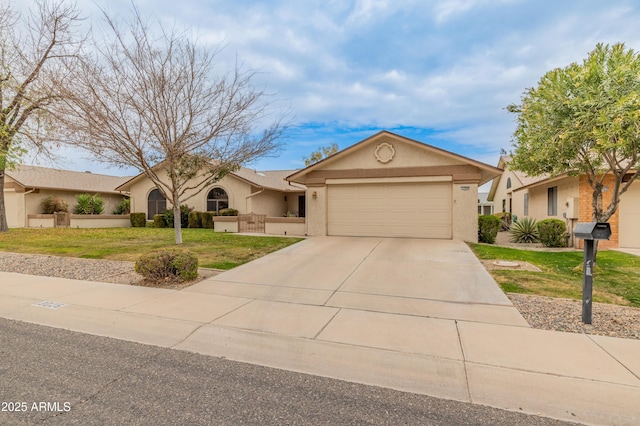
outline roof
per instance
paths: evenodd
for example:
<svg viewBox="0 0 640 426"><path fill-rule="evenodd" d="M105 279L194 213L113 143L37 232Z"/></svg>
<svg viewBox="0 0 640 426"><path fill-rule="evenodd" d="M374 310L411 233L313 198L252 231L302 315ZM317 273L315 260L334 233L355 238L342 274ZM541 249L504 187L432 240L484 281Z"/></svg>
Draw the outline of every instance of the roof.
<svg viewBox="0 0 640 426"><path fill-rule="evenodd" d="M100 174L89 172L80 172L64 170L35 166L20 165L14 170L6 170L5 174L20 185L25 188L51 189L95 193L121 193L115 189L131 178L128 176L122 177Z"/></svg>
<svg viewBox="0 0 640 426"><path fill-rule="evenodd" d="M512 190L514 191L522 187L531 185L549 178L549 175L533 176L529 176L519 171L510 169L509 170L519 182L514 184L512 182ZM498 175L493 181L488 196L488 200L493 201L496 192L500 181L503 175ZM498 168L505 170L508 168L513 157L505 155L500 157L498 164Z"/></svg>
<svg viewBox="0 0 640 426"><path fill-rule="evenodd" d="M478 200L479 204L493 204L493 202L492 201L488 201L487 196L488 198L488 193L480 192L478 194Z"/></svg>
<svg viewBox="0 0 640 426"><path fill-rule="evenodd" d="M263 171L258 171L248 168L242 167L238 170L228 174L259 188L268 189L285 192L298 192L303 191L307 188L304 185L286 182L285 178L297 170ZM127 190L132 184L145 177L144 173L142 173L121 183L116 189L123 190ZM164 163L159 163L156 167L160 167Z"/></svg>
<svg viewBox="0 0 640 426"><path fill-rule="evenodd" d="M484 184L502 172L500 169L455 153L412 139L384 130L351 146L328 157L304 169L298 171L287 177L287 181L298 182L307 174L316 169L324 167L328 163L335 161L348 155L359 148L363 145L380 138L386 136L412 144L426 150L435 152L446 157L472 165L476 167L480 170L482 178L479 184Z"/></svg>
<svg viewBox="0 0 640 426"><path fill-rule="evenodd" d="M307 188L304 185L296 183L289 183L286 179L286 177L298 171L296 170L264 171L257 171L246 168L240 168L237 172L230 173L256 186L263 188L272 189L285 192L296 192L303 191Z"/></svg>

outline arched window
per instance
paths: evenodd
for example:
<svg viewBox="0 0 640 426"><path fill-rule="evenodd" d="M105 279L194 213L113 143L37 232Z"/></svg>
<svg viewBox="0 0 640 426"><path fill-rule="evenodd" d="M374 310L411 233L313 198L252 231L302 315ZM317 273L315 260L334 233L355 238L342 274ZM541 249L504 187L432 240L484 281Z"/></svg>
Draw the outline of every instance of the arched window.
<svg viewBox="0 0 640 426"><path fill-rule="evenodd" d="M219 187L217 187L210 190L207 196L207 211L215 212L218 214L220 210L229 207L229 203L228 196L225 190Z"/></svg>
<svg viewBox="0 0 640 426"><path fill-rule="evenodd" d="M155 214L163 214L167 207L166 199L157 188L149 192L148 199L148 220L153 220Z"/></svg>
<svg viewBox="0 0 640 426"><path fill-rule="evenodd" d="M510 189L512 185L510 176L507 180L506 184L506 188L509 189Z"/></svg>

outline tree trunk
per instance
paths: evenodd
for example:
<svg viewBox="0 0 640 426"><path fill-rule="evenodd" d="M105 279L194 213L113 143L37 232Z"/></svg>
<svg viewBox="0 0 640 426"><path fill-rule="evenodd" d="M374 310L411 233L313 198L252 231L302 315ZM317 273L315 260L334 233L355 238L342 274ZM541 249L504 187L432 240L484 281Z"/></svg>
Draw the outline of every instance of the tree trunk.
<svg viewBox="0 0 640 426"><path fill-rule="evenodd" d="M0 172L0 232L8 232L9 228L8 227L6 216L6 212L4 192L5 172L3 168Z"/></svg>
<svg viewBox="0 0 640 426"><path fill-rule="evenodd" d="M182 238L181 215L180 208L178 204L179 203L174 203L173 209L174 215L174 225L175 243L178 244L182 244L183 242Z"/></svg>

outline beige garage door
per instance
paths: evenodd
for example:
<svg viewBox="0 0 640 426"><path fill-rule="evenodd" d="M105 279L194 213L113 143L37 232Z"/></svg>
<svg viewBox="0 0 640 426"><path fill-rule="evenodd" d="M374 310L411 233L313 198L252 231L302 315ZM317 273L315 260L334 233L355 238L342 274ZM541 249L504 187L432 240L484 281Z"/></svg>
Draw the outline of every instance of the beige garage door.
<svg viewBox="0 0 640 426"><path fill-rule="evenodd" d="M629 190L621 196L619 208L619 247L640 248L640 180L633 183Z"/></svg>
<svg viewBox="0 0 640 426"><path fill-rule="evenodd" d="M397 183L333 185L328 185L328 234L338 236L362 236L407 237L450 239L452 235L452 188L450 182L442 183Z"/></svg>

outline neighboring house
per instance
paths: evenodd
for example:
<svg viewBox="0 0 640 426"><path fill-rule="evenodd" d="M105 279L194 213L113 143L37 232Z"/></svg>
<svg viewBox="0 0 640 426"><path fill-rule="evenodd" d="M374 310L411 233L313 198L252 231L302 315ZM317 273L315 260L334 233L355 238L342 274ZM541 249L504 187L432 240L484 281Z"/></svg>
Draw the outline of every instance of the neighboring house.
<svg viewBox="0 0 640 426"><path fill-rule="evenodd" d="M478 215L490 215L494 214L494 205L492 201L488 201L488 193L478 193Z"/></svg>
<svg viewBox="0 0 640 426"><path fill-rule="evenodd" d="M69 212L73 214L73 209L76 204L76 195L84 193L100 195L104 201L104 214L109 216L123 198L123 194L114 189L131 177L118 177L86 172L78 172L26 165L20 165L14 170L5 170L4 195L8 227L21 227L34 226L30 219L36 219L42 212L42 201L47 197L51 196L63 199L69 205Z"/></svg>
<svg viewBox="0 0 640 426"><path fill-rule="evenodd" d="M540 220L551 218L565 220L570 234L577 222L592 222L592 189L589 185L585 176L571 176L564 174L553 177L546 176L534 178L527 177L509 169L508 162L512 159L506 155L500 158L499 167L504 169L504 173L493 181L488 199L499 205L506 206L505 210L495 209L499 211L508 211L519 217L527 216ZM635 182L626 193L622 195L618 210L609 220L612 231L611 239L607 241L600 241L599 248L616 248L621 247L640 248L640 182ZM606 207L610 201L611 193L605 190L603 194L603 203ZM605 179L605 185L612 189L614 180L612 177ZM572 238L573 245L577 246L577 242Z"/></svg>
<svg viewBox="0 0 640 426"><path fill-rule="evenodd" d="M304 220L282 220L286 217L294 217L305 218L305 186L288 183L284 178L294 171L257 171L242 167L237 171L228 174L219 181L182 202L197 211L212 211L218 213L221 209L228 208L237 209L240 215L254 213L269 217L271 233L283 233L304 235ZM154 215L163 213L170 205L151 180L141 174L116 187L117 190L131 193L131 212L144 212L149 220L153 220ZM222 225L215 225L217 230L239 231L236 226L226 221L236 219L216 218ZM288 227L276 226L284 222L291 223ZM269 232L262 228L260 232ZM191 196L193 192L186 195Z"/></svg>
<svg viewBox="0 0 640 426"><path fill-rule="evenodd" d="M382 131L313 165L292 174L287 180L306 186L307 235L407 237L447 239L457 239L467 241L477 241L477 216L478 186L491 180L501 173L501 169L386 131Z"/></svg>

